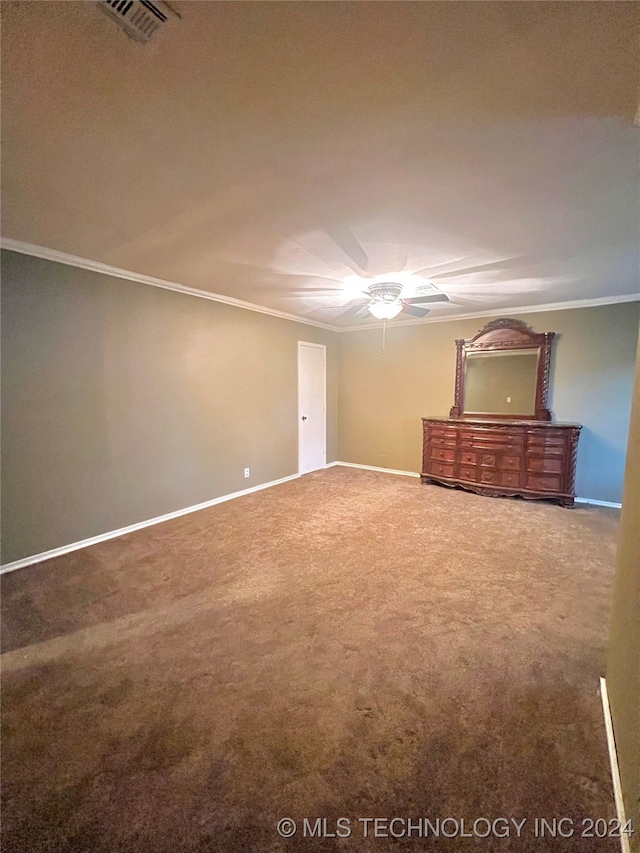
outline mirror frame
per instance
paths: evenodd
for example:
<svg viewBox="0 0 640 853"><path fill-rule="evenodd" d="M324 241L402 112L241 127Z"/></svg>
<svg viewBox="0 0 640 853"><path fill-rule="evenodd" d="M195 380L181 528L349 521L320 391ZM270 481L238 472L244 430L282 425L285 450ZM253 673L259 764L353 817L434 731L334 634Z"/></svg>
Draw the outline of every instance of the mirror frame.
<svg viewBox="0 0 640 853"><path fill-rule="evenodd" d="M528 420L551 421L551 413L547 407L552 342L555 332L536 333L522 321L510 318L499 318L488 323L473 338L456 340L456 367L454 404L449 413L450 418L466 418L478 420ZM480 351L515 351L520 349L538 350L538 362L534 414L527 416L520 414L465 413L463 409L466 371L467 354Z"/></svg>

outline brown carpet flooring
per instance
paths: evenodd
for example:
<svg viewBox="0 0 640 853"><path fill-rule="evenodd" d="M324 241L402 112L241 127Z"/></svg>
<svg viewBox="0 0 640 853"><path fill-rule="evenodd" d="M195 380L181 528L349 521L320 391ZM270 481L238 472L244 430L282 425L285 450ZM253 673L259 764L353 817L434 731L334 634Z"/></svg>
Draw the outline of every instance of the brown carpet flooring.
<svg viewBox="0 0 640 853"><path fill-rule="evenodd" d="M617 531L617 512L593 508L563 509L550 504L487 498L420 484L418 480L344 468L334 468L4 576L3 853L247 851L384 851L389 850L618 851L619 841L582 838L583 819L615 816L598 684L603 667ZM527 818L519 836L480 838L487 824L476 824L478 835L463 838L452 821L442 825L445 836L422 838L425 819L464 818L466 834L476 819ZM304 818L326 817L328 833L339 816L351 819L351 837L304 837ZM564 838L535 837L535 818L572 818L575 834ZM371 817L400 818L391 831L412 836L394 839L357 820ZM292 839L280 838L275 823L287 815L300 823Z"/></svg>

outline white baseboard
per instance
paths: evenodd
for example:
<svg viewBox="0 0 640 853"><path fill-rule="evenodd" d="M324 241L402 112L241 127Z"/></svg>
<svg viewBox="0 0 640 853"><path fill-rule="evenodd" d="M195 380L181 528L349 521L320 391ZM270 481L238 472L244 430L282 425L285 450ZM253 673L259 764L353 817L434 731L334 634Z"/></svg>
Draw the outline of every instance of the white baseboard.
<svg viewBox="0 0 640 853"><path fill-rule="evenodd" d="M23 568L38 563L115 538L188 514L249 494L299 478L301 474L296 474L255 486L157 517L92 537L31 556L0 566L0 574Z"/></svg>
<svg viewBox="0 0 640 853"><path fill-rule="evenodd" d="M617 816L622 828L627 824L625 810L614 734L613 723L605 677L600 677L600 688L606 732L612 779ZM622 853L631 853L630 843L628 834L622 834L620 838Z"/></svg>
<svg viewBox="0 0 640 853"><path fill-rule="evenodd" d="M576 497L575 500L576 503L588 504L593 505L620 509L622 505L621 503L603 501L595 499L587 498Z"/></svg>
<svg viewBox="0 0 640 853"><path fill-rule="evenodd" d="M417 478L421 476L419 473L400 470L367 465L345 462L341 461L337 461L325 467L338 466L349 467L380 472Z"/></svg>
<svg viewBox="0 0 640 853"><path fill-rule="evenodd" d="M249 494L299 478L301 474L295 474L287 477L272 481L230 494L144 521L31 556L0 566L0 574L16 570L54 558L114 538L197 511ZM337 466L348 467L416 478L420 477L420 473L340 461L325 464L325 469ZM576 502L601 506L620 508L621 504L601 501L585 498L576 498Z"/></svg>

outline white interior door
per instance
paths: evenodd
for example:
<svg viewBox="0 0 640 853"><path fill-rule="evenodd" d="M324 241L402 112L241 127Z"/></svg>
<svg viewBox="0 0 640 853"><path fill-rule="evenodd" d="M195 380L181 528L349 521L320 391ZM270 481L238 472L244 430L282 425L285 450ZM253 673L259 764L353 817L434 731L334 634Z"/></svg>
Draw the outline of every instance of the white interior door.
<svg viewBox="0 0 640 853"><path fill-rule="evenodd" d="M302 474L325 467L326 461L326 346L298 341L298 395L299 473Z"/></svg>

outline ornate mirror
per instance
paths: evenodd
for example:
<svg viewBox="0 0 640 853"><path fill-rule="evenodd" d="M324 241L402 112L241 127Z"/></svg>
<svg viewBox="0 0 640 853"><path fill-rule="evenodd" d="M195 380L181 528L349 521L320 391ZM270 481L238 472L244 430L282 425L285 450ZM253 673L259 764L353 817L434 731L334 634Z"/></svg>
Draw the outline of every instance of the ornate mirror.
<svg viewBox="0 0 640 853"><path fill-rule="evenodd" d="M456 340L457 355L456 368L455 401L449 417L484 419L506 418L548 421L552 418L547 406L551 346L555 332L536 333L520 320L501 318L489 323L471 340Z"/></svg>

